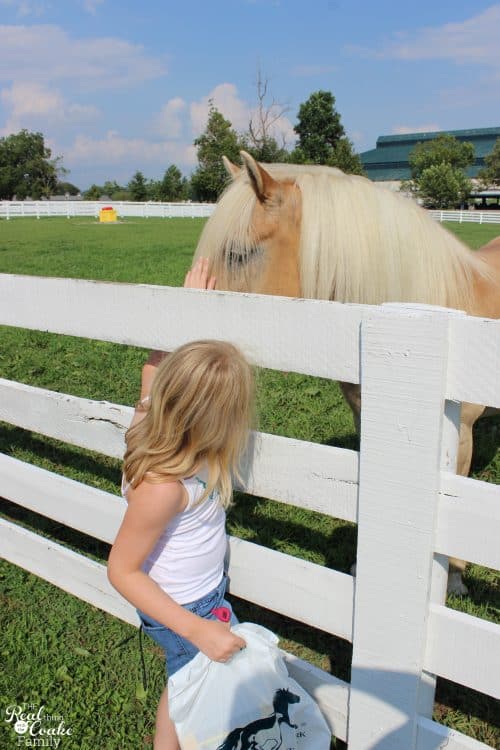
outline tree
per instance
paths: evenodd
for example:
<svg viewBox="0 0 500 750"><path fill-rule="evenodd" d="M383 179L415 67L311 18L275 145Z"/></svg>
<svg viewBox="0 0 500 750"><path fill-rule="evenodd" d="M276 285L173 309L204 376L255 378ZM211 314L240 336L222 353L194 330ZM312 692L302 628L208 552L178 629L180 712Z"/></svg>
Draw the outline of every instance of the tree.
<svg viewBox="0 0 500 750"><path fill-rule="evenodd" d="M212 99L209 103L209 114L206 128L202 135L195 139L194 143L197 148L198 167L192 175L191 183L194 196L200 201L216 201L227 183L227 175L222 162L222 156L226 155L232 162L240 162L239 153L242 146L237 134L233 129L230 121L226 120L216 108Z"/></svg>
<svg viewBox="0 0 500 750"><path fill-rule="evenodd" d="M409 156L409 162L413 179L418 181L424 170L431 166L444 163L448 164L454 169L462 170L468 166L472 165L474 161L474 144L467 142L460 142L453 136L446 134L442 134L431 140L417 143L417 144Z"/></svg>
<svg viewBox="0 0 500 750"><path fill-rule="evenodd" d="M131 195L131 200L140 202L148 200L148 187L146 179L141 171L137 171L127 185L127 189Z"/></svg>
<svg viewBox="0 0 500 750"><path fill-rule="evenodd" d="M500 138L497 138L493 149L491 153L484 158L485 166L479 171L478 176L485 188L493 186L500 186Z"/></svg>
<svg viewBox="0 0 500 750"><path fill-rule="evenodd" d="M80 189L72 183L65 181L58 181L55 187L55 194L60 195L65 195L67 194L71 196L75 196L80 194Z"/></svg>
<svg viewBox="0 0 500 750"><path fill-rule="evenodd" d="M307 101L300 106L298 116L298 122L294 128L299 137L297 145L293 152L289 155L289 162L323 164L336 167L347 173L364 175L364 171L360 157L354 152L352 143L346 135L342 125L340 115L335 108L335 98L331 92L325 91L317 91L312 94Z"/></svg>
<svg viewBox="0 0 500 750"><path fill-rule="evenodd" d="M258 103L256 109L249 122L248 130L242 137L242 147L252 155L257 161L269 163L286 162L289 158L289 154L286 148L286 142L283 136L281 146L273 134L276 125L290 108L278 102L272 97L271 102L267 102L269 81L258 68L256 86Z"/></svg>
<svg viewBox="0 0 500 750"><path fill-rule="evenodd" d="M296 155L298 161L319 164L327 164L331 162L334 155L336 144L345 134L339 114L335 109L335 98L331 92L321 90L311 94L308 100L300 106L298 114L298 123L293 127L299 138L296 151L300 151Z"/></svg>
<svg viewBox="0 0 500 750"><path fill-rule="evenodd" d="M449 163L443 162L439 164L434 164L424 169L419 179L418 195L421 199L424 206L429 208L444 209L450 207L463 205L472 189L472 184L462 170L452 167Z"/></svg>
<svg viewBox="0 0 500 750"><path fill-rule="evenodd" d="M164 201L179 201L186 200L188 196L188 182L176 165L170 165L166 171L162 180L159 185L159 200Z"/></svg>
<svg viewBox="0 0 500 750"><path fill-rule="evenodd" d="M43 134L39 132L33 133L23 128L19 133L0 138L0 199L11 200L14 196L22 200L29 196L34 199L50 196L56 188L58 173L65 171L59 163L61 158L52 159L51 150L45 145Z"/></svg>
<svg viewBox="0 0 500 750"><path fill-rule="evenodd" d="M100 196L103 195L103 187L99 186L93 183L83 194L85 200L95 201L99 200Z"/></svg>
<svg viewBox="0 0 500 750"><path fill-rule="evenodd" d="M365 175L365 173L360 156L354 152L352 142L345 136L338 140L334 147L332 156L327 164L338 168L344 172L350 174Z"/></svg>
<svg viewBox="0 0 500 750"><path fill-rule="evenodd" d="M408 157L413 179L403 183L401 187L403 191L412 193L421 200L424 206L444 209L462 205L472 189L472 184L465 174L464 169L474 162L474 147L472 143L458 141L454 136L443 134L434 139L418 143Z"/></svg>

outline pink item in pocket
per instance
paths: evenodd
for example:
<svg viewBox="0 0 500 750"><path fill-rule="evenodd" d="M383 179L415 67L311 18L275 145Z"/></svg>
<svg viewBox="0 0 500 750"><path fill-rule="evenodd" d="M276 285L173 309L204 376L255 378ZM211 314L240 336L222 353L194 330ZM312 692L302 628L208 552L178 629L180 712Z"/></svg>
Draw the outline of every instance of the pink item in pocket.
<svg viewBox="0 0 500 750"><path fill-rule="evenodd" d="M220 621L225 623L230 622L231 616L231 612L229 608L225 607L218 607L211 611L215 616Z"/></svg>

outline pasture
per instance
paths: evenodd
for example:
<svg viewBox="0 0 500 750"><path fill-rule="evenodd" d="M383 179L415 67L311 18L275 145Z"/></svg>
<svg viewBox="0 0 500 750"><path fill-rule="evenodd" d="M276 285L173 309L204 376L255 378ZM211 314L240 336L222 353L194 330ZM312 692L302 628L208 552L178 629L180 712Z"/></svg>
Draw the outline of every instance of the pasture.
<svg viewBox="0 0 500 750"><path fill-rule="evenodd" d="M66 724L74 727L75 743L67 742L65 747L148 747L158 695L161 688L162 666L157 648L147 641L145 648L150 685L146 697L141 693L138 639L133 629L13 566L2 564L1 580L4 643L2 655L6 665L1 692L7 701L31 700L46 704L48 712L64 714ZM202 227L202 219L132 220L113 226L101 226L83 218L0 221L0 271L136 283L181 284ZM136 400L144 351L125 346L12 329L2 329L0 372L2 377L81 396L131 405ZM355 556L355 528L347 523L280 504L239 495L229 517L228 529L231 534L346 572ZM260 370L258 380L261 431L351 448L357 447L351 418L336 384L306 376ZM0 431L0 451L117 494L120 468L118 462L4 425ZM350 644L240 602L234 604L241 619L255 619L282 635L284 648L347 680ZM439 681L435 718L493 746L500 743L493 702L469 690ZM109 547L3 501L1 514L103 562L107 558ZM468 597L452 599L448 604L486 619L499 620L498 578L491 572L471 565L467 572ZM473 476L487 481L500 483L499 420L490 419L477 426ZM449 225L470 247L478 247L499 233L495 226ZM136 637L117 650L112 647L131 634Z"/></svg>

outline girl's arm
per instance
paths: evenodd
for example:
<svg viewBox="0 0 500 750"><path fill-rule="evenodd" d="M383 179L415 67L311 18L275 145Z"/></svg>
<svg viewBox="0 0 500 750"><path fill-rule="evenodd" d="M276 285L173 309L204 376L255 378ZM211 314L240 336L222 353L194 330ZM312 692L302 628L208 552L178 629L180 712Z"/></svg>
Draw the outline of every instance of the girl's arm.
<svg viewBox="0 0 500 750"><path fill-rule="evenodd" d="M225 661L246 644L243 640L229 631L226 625L218 621L208 621L186 610L161 589L141 568L143 563L157 542L163 530L179 512L183 510L187 502L185 491L179 481L160 484L141 483L135 490L130 489L128 495L128 506L108 559L107 573L108 579L115 589L134 606L189 640L214 661Z"/></svg>
<svg viewBox="0 0 500 750"><path fill-rule="evenodd" d="M211 290L215 289L216 280L214 276L209 276L209 262L207 258L199 258L196 262L191 270L186 273L184 284L184 288L194 288ZM142 369L141 388L141 400L148 396L150 392L152 382L158 366L168 353L158 350L154 350L150 352L147 360Z"/></svg>

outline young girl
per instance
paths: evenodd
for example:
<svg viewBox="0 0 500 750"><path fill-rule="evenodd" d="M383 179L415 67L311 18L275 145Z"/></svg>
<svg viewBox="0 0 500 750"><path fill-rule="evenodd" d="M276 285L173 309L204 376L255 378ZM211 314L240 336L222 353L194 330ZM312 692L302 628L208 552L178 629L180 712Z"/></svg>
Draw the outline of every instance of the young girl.
<svg viewBox="0 0 500 750"><path fill-rule="evenodd" d="M223 566L226 549L225 510L231 499L231 473L238 475L238 463L246 444L252 420L253 398L253 380L250 367L238 349L230 344L218 341L199 341L184 345L169 355L156 370L147 411L136 414L127 434L127 448L124 460L124 493L129 504L108 559L108 577L112 585L135 606L146 632L165 649L167 673L171 675L189 661L200 650L213 660L225 662L245 646L245 642L229 630L237 621L224 597L226 582ZM154 750L179 750L174 724L169 719L166 687L158 705ZM221 607L229 614L229 623L218 620Z"/></svg>

